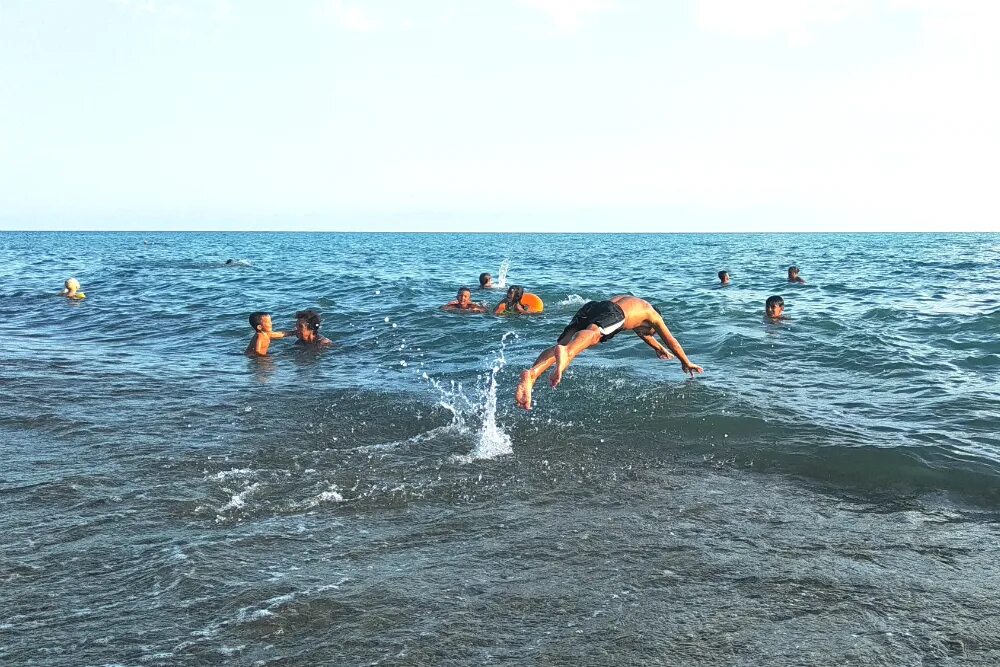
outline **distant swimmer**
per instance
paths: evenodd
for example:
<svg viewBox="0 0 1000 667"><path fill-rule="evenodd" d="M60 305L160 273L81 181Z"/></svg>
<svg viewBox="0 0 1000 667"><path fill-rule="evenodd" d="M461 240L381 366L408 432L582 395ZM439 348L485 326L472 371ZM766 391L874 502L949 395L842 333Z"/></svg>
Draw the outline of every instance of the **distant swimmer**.
<svg viewBox="0 0 1000 667"><path fill-rule="evenodd" d="M799 276L800 271L799 267L795 266L790 266L787 271L788 277L788 282L793 283L801 284L805 284L807 282Z"/></svg>
<svg viewBox="0 0 1000 667"><path fill-rule="evenodd" d="M245 351L245 354L255 357L262 357L267 356L269 346L271 339L280 339L286 337L286 333L272 330L272 321L270 313L257 311L249 315L249 320L250 326L254 329L255 333L248 346Z"/></svg>
<svg viewBox="0 0 1000 667"><path fill-rule="evenodd" d="M659 311L645 300L627 295L618 295L607 301L592 301L583 305L559 337L555 345L541 353L531 368L522 372L516 392L515 403L526 410L531 410L532 388L537 379L551 367L556 366L549 383L554 389L560 382L564 371L571 361L584 350L610 339L622 331L633 331L656 352L658 358L666 360L673 359L675 354L680 361L683 371L691 374L702 373L703 368L691 362L680 345L667 328ZM662 346L653 335L658 334L667 347Z"/></svg>
<svg viewBox="0 0 1000 667"><path fill-rule="evenodd" d="M319 313L311 309L296 312L295 334L298 339L295 344L313 347L323 347L332 345L332 341L322 336L319 332L321 325L321 317Z"/></svg>
<svg viewBox="0 0 1000 667"><path fill-rule="evenodd" d="M495 286L493 282L492 276L489 272L485 272L480 274L479 279L480 289L493 289Z"/></svg>
<svg viewBox="0 0 1000 667"><path fill-rule="evenodd" d="M504 298L496 307L493 312L494 315L509 314L535 314L543 312L544 306L540 298L536 295L526 292L523 286L514 285L509 287Z"/></svg>
<svg viewBox="0 0 1000 667"><path fill-rule="evenodd" d="M784 302L782 297L778 295L772 295L765 301L765 314L767 318L774 320L787 319L783 317L784 306Z"/></svg>
<svg viewBox="0 0 1000 667"><path fill-rule="evenodd" d="M466 287L462 287L458 292L455 300L443 306L442 309L449 311L459 311L475 313L483 313L487 312L487 308L481 304L472 302L471 297L471 290Z"/></svg>
<svg viewBox="0 0 1000 667"><path fill-rule="evenodd" d="M235 265L236 261L232 259L228 259L225 261L225 265L228 266Z"/></svg>
<svg viewBox="0 0 1000 667"><path fill-rule="evenodd" d="M75 300L82 300L86 298L86 295L80 290L81 286L78 280L74 278L68 278L64 284L64 288L61 293L61 295L67 298Z"/></svg>
<svg viewBox="0 0 1000 667"><path fill-rule="evenodd" d="M723 270L718 272L718 277L720 281L720 286L726 286L731 284L730 275L728 271Z"/></svg>

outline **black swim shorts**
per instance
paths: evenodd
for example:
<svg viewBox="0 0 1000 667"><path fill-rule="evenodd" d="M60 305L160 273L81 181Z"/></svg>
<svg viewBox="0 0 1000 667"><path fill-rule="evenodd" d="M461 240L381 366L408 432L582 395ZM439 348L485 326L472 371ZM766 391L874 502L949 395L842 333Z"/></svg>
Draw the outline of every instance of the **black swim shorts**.
<svg viewBox="0 0 1000 667"><path fill-rule="evenodd" d="M558 344L566 344L571 337L577 332L586 329L592 325L596 325L601 334L600 342L608 341L621 330L625 322L625 314L619 305L611 301L590 301L580 308L558 339Z"/></svg>

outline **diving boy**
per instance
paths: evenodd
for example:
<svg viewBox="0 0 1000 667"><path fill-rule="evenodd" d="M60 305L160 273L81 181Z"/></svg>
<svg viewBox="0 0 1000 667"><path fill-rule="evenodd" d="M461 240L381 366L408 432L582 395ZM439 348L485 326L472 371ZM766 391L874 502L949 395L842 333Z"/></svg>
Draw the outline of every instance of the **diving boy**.
<svg viewBox="0 0 1000 667"><path fill-rule="evenodd" d="M516 392L515 401L518 406L527 410L531 409L531 396L533 385L542 374L555 365L549 384L554 388L560 383L564 371L571 361L584 350L610 339L622 331L633 331L649 346L654 350L658 358L666 360L673 359L675 354L680 361L682 369L693 377L695 373L702 373L704 369L690 361L679 343L668 330L658 310L645 300L627 295L618 295L607 301L592 301L585 304L576 314L557 340L556 345L542 352L529 370L523 371ZM654 334L659 335L666 347L655 339Z"/></svg>

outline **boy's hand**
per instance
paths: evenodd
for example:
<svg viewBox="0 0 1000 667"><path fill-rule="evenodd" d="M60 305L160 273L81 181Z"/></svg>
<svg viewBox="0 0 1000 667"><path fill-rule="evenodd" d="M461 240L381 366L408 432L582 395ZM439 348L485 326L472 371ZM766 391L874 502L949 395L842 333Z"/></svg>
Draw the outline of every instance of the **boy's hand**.
<svg viewBox="0 0 1000 667"><path fill-rule="evenodd" d="M671 360L675 358L675 356L665 349L661 349L656 352L657 357L662 360Z"/></svg>
<svg viewBox="0 0 1000 667"><path fill-rule="evenodd" d="M682 361L681 363L683 372L688 372L692 378L696 372L700 374L704 372L703 368L697 365Z"/></svg>

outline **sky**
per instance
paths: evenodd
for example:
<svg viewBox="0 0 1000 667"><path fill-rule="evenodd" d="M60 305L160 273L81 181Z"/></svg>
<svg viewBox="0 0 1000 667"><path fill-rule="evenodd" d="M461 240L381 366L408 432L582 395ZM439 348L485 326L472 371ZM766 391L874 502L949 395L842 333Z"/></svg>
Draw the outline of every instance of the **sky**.
<svg viewBox="0 0 1000 667"><path fill-rule="evenodd" d="M987 0L317 0L3 0L0 17L0 229L174 229L607 232L784 231L1000 231L1000 34L1000 2Z"/></svg>

